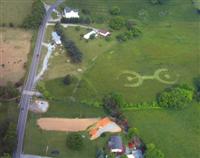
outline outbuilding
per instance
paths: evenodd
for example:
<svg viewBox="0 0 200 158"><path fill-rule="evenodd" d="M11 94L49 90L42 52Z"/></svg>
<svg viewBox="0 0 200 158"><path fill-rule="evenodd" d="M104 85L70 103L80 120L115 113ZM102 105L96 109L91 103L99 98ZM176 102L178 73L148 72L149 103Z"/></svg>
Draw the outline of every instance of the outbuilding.
<svg viewBox="0 0 200 158"><path fill-rule="evenodd" d="M124 149L121 137L119 136L111 136L109 141L108 142L108 146L110 150L110 152L120 154L124 152Z"/></svg>
<svg viewBox="0 0 200 158"><path fill-rule="evenodd" d="M106 37L110 35L111 33L109 31L100 29L99 31L98 29L98 34L104 37Z"/></svg>
<svg viewBox="0 0 200 158"><path fill-rule="evenodd" d="M93 30L83 36L83 38L88 40L89 38L90 40L90 36L93 35L96 37L98 36L96 31Z"/></svg>
<svg viewBox="0 0 200 158"><path fill-rule="evenodd" d="M63 14L63 17L68 18L79 18L79 13L77 9L72 9L68 7L65 7Z"/></svg>
<svg viewBox="0 0 200 158"><path fill-rule="evenodd" d="M61 38L56 32L52 32L52 40L58 45L62 44L61 43Z"/></svg>

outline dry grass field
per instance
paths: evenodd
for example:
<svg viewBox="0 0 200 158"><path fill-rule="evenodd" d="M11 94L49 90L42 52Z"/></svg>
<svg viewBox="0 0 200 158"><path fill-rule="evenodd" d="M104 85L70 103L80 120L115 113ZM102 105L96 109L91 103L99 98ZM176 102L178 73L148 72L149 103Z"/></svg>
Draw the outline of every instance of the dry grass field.
<svg viewBox="0 0 200 158"><path fill-rule="evenodd" d="M24 64L27 60L27 54L28 54L30 50L31 40L31 33L20 29L16 29L0 28L0 85L5 85L8 81L15 82L16 82L22 78L25 73Z"/></svg>

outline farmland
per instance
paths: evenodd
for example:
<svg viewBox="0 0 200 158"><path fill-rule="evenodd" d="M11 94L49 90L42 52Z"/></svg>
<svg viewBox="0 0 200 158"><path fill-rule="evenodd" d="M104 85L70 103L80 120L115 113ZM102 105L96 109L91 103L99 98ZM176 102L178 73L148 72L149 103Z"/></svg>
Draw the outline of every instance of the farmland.
<svg viewBox="0 0 200 158"><path fill-rule="evenodd" d="M21 25L25 17L30 13L31 5L31 0L20 0L16 1L10 0L1 0L0 3L0 24L3 25L10 25L8 24L12 23L16 26Z"/></svg>
<svg viewBox="0 0 200 158"><path fill-rule="evenodd" d="M92 27L108 29L107 19L111 16L108 11L113 4L120 7L121 11L121 15L128 19L137 19L141 24L142 36L125 42L118 42L115 38L116 35L124 31L124 28L119 31L112 31L111 40L107 41L103 38L98 37L97 39L86 41L81 38L81 34L85 34L89 30L81 28L78 32L74 27L69 27L65 28L65 33L69 38L75 42L78 47L83 53L83 60L81 64L74 64L67 61L71 59L59 48L56 49L52 58L50 59L49 68L45 74L43 82L46 86L47 90L53 99L49 100L50 107L47 113L40 115L31 113L28 119L25 143L25 153L51 156L51 150L59 150L60 154L56 157L77 158L80 153L83 158L91 158L95 157L95 151L96 147L102 147L108 138L108 134L104 137L92 142L87 140L87 134L83 133L86 137L84 140L84 148L79 152L70 150L65 146L66 133L58 132L48 132L40 130L36 125L37 119L43 117L54 117L77 118L98 117L105 116L104 109L82 104L82 101L90 102L91 101L101 101L103 96L113 91L121 94L127 102L132 103L150 102L156 99L157 94L174 84L163 83L159 79L174 81L177 84L186 84L193 88L193 78L199 74L199 36L199 16L193 7L191 2L179 0L167 1L162 5L153 5L145 0L126 1L106 0L98 1L100 0L66 0L67 4L74 8L90 10L92 18L97 18L102 15L106 18L106 22L102 24L91 23ZM125 110L124 113L131 125L138 128L145 143L153 143L161 149L167 158L176 158L199 157L199 125L200 123L198 118L200 114L199 104L194 101L188 108L181 110L151 109ZM143 82L136 87L125 86L134 82L134 74L137 74L138 80L142 79ZM73 75L73 82L69 85L64 85L63 80L67 74ZM47 30L46 41L50 40L53 27L49 26ZM168 69L159 74L159 78L154 74L163 69ZM83 71L76 71L79 69ZM48 151L46 150L48 145Z"/></svg>

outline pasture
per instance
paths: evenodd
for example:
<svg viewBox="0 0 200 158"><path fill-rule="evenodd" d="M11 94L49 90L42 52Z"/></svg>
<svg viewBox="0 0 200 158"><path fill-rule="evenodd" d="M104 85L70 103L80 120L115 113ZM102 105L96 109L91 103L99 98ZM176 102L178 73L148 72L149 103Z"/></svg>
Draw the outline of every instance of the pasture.
<svg viewBox="0 0 200 158"><path fill-rule="evenodd" d="M21 25L25 17L30 13L31 7L31 0L1 0L0 3L0 24L2 25L4 24L9 25L9 23L13 23L16 26Z"/></svg>

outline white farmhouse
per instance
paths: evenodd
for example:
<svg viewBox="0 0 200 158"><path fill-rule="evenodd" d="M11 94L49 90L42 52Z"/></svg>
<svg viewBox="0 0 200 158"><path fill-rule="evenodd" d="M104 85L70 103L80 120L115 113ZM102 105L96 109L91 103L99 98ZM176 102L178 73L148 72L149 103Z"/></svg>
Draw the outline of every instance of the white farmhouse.
<svg viewBox="0 0 200 158"><path fill-rule="evenodd" d="M68 7L65 7L63 14L63 17L68 18L79 18L79 13L77 9L72 9Z"/></svg>
<svg viewBox="0 0 200 158"><path fill-rule="evenodd" d="M93 30L92 31L84 35L83 38L88 40L90 37L90 36L94 34L96 38L97 36L97 32Z"/></svg>
<svg viewBox="0 0 200 158"><path fill-rule="evenodd" d="M58 45L62 44L61 43L61 39L59 38L61 38L56 32L52 32L52 40Z"/></svg>

